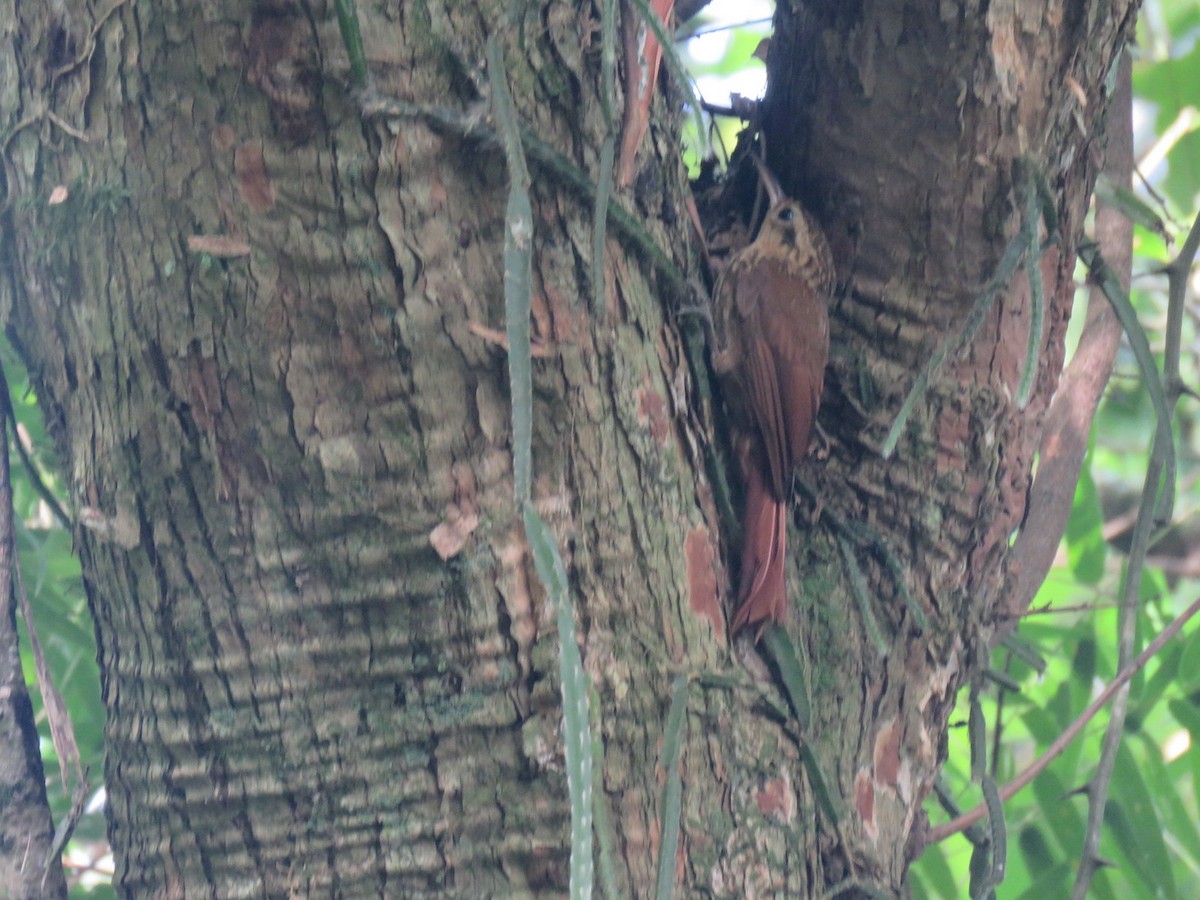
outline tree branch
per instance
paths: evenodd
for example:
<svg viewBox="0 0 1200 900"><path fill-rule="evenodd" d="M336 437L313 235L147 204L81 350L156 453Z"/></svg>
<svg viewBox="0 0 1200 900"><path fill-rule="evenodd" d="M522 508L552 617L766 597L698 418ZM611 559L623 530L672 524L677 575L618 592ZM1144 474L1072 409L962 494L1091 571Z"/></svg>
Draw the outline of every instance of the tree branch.
<svg viewBox="0 0 1200 900"><path fill-rule="evenodd" d="M998 628L992 642L994 646L1015 629L1018 618L1025 613L1050 569L1067 524L1096 409L1110 377L1122 333L1121 323L1098 285L1092 285L1081 339L1049 406L1040 443L1038 472L1029 496L1029 510L1012 550L1012 559L1019 562L1012 587L998 614L1012 621ZM1113 184L1129 184L1133 165L1131 98L1128 68L1123 68L1115 97L1104 170ZM1117 207L1098 201L1094 230L1096 240L1126 291L1129 287L1132 264L1132 225ZM1122 66L1130 66L1127 57Z"/></svg>
<svg viewBox="0 0 1200 900"><path fill-rule="evenodd" d="M1156 430L1129 554L1122 600L1118 634L1118 665L1124 668L1134 651L1140 586L1146 556L1155 526L1163 471L1170 465L1172 434L1161 427ZM1108 791L1123 734L1128 692L1127 687L1117 693L1102 745L1101 755L1088 792L1089 814L1082 855L1071 900L1084 900L1099 861L1099 849ZM1169 268L1169 300L1163 380L1168 392L1168 409L1171 413L1180 395L1179 361L1185 279L1178 277L1178 263L1190 249L1193 257L1200 238L1195 224L1177 259ZM1122 63L1120 82L1125 90L1129 82L1129 59L1127 55ZM1166 491L1174 490L1173 479L1168 468ZM1186 268L1190 270L1191 262L1188 258Z"/></svg>

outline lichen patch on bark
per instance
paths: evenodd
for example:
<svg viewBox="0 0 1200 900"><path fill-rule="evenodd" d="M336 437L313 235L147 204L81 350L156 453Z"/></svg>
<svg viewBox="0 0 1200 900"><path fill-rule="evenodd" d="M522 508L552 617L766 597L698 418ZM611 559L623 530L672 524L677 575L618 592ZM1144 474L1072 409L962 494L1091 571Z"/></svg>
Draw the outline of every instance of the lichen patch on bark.
<svg viewBox="0 0 1200 900"><path fill-rule="evenodd" d="M240 195L253 212L261 214L269 211L274 208L276 201L275 187L268 174L261 143L251 142L238 147L234 155L234 169Z"/></svg>
<svg viewBox="0 0 1200 900"><path fill-rule="evenodd" d="M898 723L894 718L881 725L876 737L874 752L874 764L875 780L879 783L895 789L898 784L901 761L900 756L900 744Z"/></svg>
<svg viewBox="0 0 1200 900"><path fill-rule="evenodd" d="M725 622L721 609L716 577L716 561L710 534L703 526L697 526L688 533L684 545L688 586L689 605L693 613L709 621L717 640L724 640Z"/></svg>
<svg viewBox="0 0 1200 900"><path fill-rule="evenodd" d="M792 822L796 813L796 800L789 769L784 767L779 776L767 780L754 794L754 799L758 809L764 816L769 816L783 823Z"/></svg>
<svg viewBox="0 0 1200 900"><path fill-rule="evenodd" d="M855 807L865 832L873 840L878 836L878 829L874 820L874 787L870 773L865 769L859 769L855 779Z"/></svg>

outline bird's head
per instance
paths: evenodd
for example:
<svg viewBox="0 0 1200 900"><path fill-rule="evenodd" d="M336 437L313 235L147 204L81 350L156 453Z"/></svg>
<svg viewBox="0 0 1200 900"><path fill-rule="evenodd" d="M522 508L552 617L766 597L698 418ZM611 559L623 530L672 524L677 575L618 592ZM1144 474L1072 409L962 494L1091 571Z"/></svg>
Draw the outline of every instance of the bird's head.
<svg viewBox="0 0 1200 900"><path fill-rule="evenodd" d="M790 267L803 271L810 281L825 294L832 288L833 260L825 235L819 223L798 201L783 196L771 206L754 243L761 253L785 260Z"/></svg>
<svg viewBox="0 0 1200 900"><path fill-rule="evenodd" d="M818 288L825 292L831 290L834 267L832 257L824 232L816 218L797 201L786 196L775 177L758 155L752 153L751 158L759 172L761 181L767 192L771 205L754 242L759 251L786 260L790 266L802 270Z"/></svg>

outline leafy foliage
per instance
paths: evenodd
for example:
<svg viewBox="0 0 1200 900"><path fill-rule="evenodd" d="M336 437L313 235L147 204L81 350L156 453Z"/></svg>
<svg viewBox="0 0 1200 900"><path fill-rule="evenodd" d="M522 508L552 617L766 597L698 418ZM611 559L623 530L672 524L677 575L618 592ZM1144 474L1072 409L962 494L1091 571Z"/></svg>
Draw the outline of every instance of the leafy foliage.
<svg viewBox="0 0 1200 900"><path fill-rule="evenodd" d="M24 582L48 667L66 704L83 764L95 785L101 778L104 754L104 719L91 617L70 535L56 520L14 451L12 475L17 548ZM25 445L38 479L65 505L64 491L54 475L57 470L51 444L45 433L36 395L20 360L8 343L0 344L0 360L7 378L20 441ZM64 785L50 735L29 642L22 626L22 661L39 730L50 805L56 822L62 821L70 809L72 784ZM95 860L106 853L104 816L97 811L84 815L68 848L68 881L72 881L83 860ZM107 875L102 871L80 879L85 884L107 884Z"/></svg>

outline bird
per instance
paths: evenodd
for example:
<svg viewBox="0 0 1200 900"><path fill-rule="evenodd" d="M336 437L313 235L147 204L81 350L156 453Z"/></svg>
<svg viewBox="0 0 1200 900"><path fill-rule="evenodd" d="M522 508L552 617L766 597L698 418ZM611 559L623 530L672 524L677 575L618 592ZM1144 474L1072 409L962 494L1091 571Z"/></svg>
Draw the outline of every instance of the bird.
<svg viewBox="0 0 1200 900"><path fill-rule="evenodd" d="M785 558L787 511L794 466L807 454L817 419L829 350L829 304L833 289L835 264L821 225L798 201L785 196L765 164L752 154L771 203L756 239L733 256L718 277L713 291L711 360L729 411L733 447L744 477L745 498L737 607L731 622L731 632L758 625L758 637L769 623L784 621L786 611Z"/></svg>

